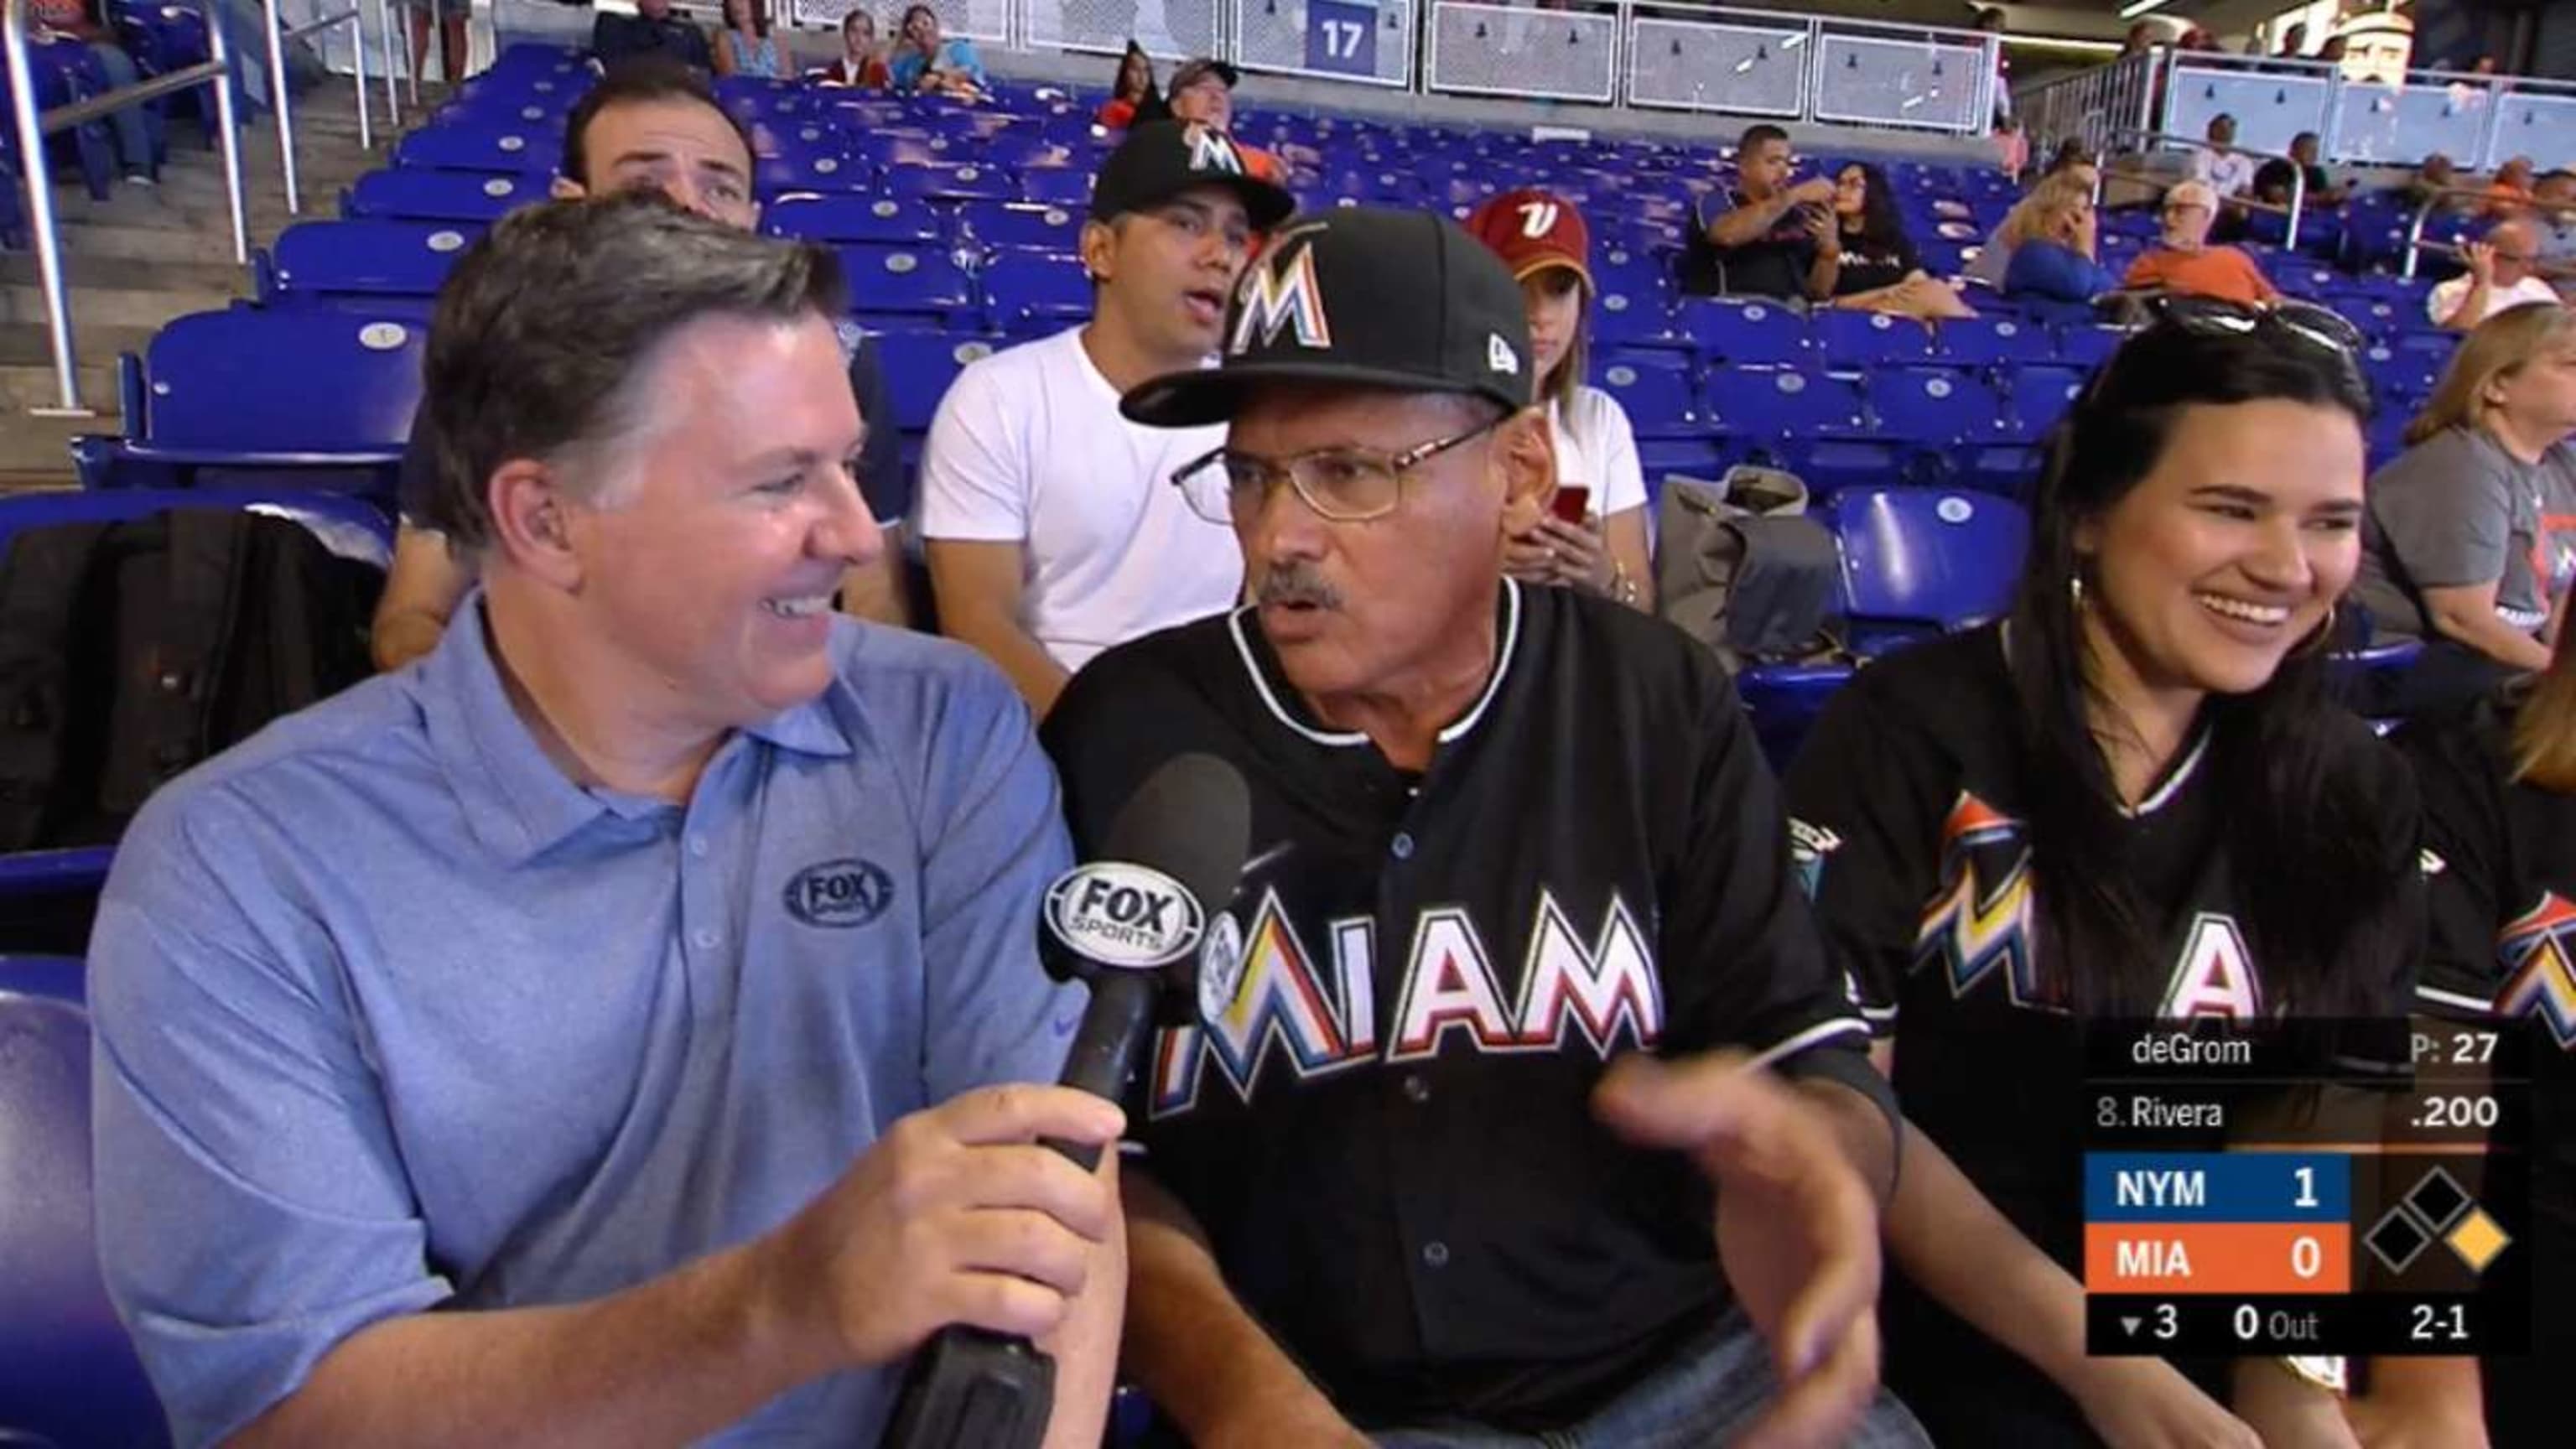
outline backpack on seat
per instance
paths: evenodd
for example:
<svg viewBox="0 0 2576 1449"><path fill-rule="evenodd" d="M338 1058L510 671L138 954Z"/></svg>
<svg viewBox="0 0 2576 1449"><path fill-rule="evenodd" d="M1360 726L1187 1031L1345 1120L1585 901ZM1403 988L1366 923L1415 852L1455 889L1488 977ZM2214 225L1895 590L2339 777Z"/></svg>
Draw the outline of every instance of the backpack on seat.
<svg viewBox="0 0 2576 1449"><path fill-rule="evenodd" d="M1809 491L1800 477L1774 469L1738 465L1716 484L1677 476L1664 481L1658 513L1657 592L1663 616L1713 649L1731 674L1752 663L1829 661L1840 655L1835 636L1840 559L1832 532L1806 515Z"/></svg>
<svg viewBox="0 0 2576 1449"><path fill-rule="evenodd" d="M370 674L367 630L383 575L374 565L338 556L298 522L234 509L187 507L126 520L62 523L18 532L0 569L0 852L113 843L153 788L270 722Z"/></svg>

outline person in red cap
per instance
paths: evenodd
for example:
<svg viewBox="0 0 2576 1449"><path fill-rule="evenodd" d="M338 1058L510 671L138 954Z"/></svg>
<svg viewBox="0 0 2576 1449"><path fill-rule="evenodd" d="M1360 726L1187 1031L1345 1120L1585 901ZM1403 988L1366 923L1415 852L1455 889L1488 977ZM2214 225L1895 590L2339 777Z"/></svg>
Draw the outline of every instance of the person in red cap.
<svg viewBox="0 0 2576 1449"><path fill-rule="evenodd" d="M1504 260L1521 286L1531 337L1534 402L1545 407L1557 457L1558 504L1510 542L1506 570L1521 581L1581 587L1651 613L1653 602L1642 468L1631 422L1617 399L1584 381L1590 338L1589 310L1595 288L1588 267L1588 227L1574 203L1544 190L1532 188L1501 193L1487 200L1468 218L1467 229Z"/></svg>

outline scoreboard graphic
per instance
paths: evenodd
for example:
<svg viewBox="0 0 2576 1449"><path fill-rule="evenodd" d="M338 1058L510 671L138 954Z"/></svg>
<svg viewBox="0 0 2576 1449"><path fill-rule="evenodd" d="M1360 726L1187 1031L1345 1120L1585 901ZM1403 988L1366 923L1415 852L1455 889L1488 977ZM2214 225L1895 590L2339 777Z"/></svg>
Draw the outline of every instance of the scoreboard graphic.
<svg viewBox="0 0 2576 1449"><path fill-rule="evenodd" d="M2493 1170L2523 1149L2524 1084L2518 1034L2468 1029L2390 1036L2389 1024L2362 1025L2385 1049L2352 1054L2353 1035L2291 1042L2207 1024L2166 1023L2108 1034L2090 1046L2082 1275L2087 1295L2088 1351L2100 1355L2465 1355L2520 1352L2528 1345L2529 1273L2520 1248L2526 1207L2513 1189L2521 1175Z"/></svg>

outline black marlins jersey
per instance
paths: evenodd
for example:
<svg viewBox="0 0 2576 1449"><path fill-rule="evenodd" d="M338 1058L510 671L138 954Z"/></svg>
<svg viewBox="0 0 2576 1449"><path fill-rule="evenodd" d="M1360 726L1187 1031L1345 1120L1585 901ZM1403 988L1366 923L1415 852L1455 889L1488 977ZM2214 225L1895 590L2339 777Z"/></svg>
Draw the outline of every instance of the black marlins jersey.
<svg viewBox="0 0 2576 1449"><path fill-rule="evenodd" d="M2529 1188L2535 1314L2532 1361L2540 1375L2562 1374L2576 1349L2576 797L2509 780L2509 714L2491 701L2460 722L2406 733L2425 801L2425 841L2432 930L2420 997L2430 1013L2465 1020L2501 1018L2521 1023L2530 1035L2531 1100ZM2546 1442L2563 1442L2563 1387L2554 1380L2529 1391L2559 1406ZM2499 1447L2544 1441L2539 1414L2515 1420L2521 1434L2495 1436Z"/></svg>
<svg viewBox="0 0 2576 1449"><path fill-rule="evenodd" d="M1794 853L1814 895L1819 923L1876 1033L1895 1040L1893 1080L1902 1110L2027 1238L2074 1274L2082 1275L2083 1039L2075 1014L2043 976L2037 899L2048 883L2034 872L2021 815L2033 791L2081 785L2029 779L2000 625L1914 646L1865 669L1827 707L1786 778ZM2227 858L2221 797L2200 736L2154 791L2123 816L2123 851L2159 985L2157 1015L2259 1019L2276 1012L2239 912L2262 882ZM1938 1312L1890 1283L1890 1380L1942 1438L1941 1385L1959 1383L1971 1414L2008 1404L2014 1384L2055 1400L2037 1374ZM2414 861L2417 810L2403 761L2352 718L2351 743L2389 807L2382 856L2399 888L2421 891ZM2390 1016L2404 1014L2412 975L2373 991ZM2410 932L2420 921L2420 894L2391 914ZM2058 1441L2028 1420L2011 1429L2032 1443ZM2410 944L2379 954L2412 965Z"/></svg>
<svg viewBox="0 0 2576 1449"><path fill-rule="evenodd" d="M1199 1217L1235 1293L1357 1423L1380 1426L1441 1413L1526 1428L1567 1422L1630 1381L1724 1306L1707 1187L1678 1155L1630 1150L1594 1122L1589 1094L1616 1054L1739 1045L1796 1072L1833 1075L1884 1099L1864 1057L1866 1030L1829 967L1788 864L1776 794L1729 684L1710 656L1670 626L1572 591L1504 584L1497 609L1498 665L1485 693L1442 736L1419 777L1395 770L1366 738L1319 724L1284 677L1250 610L1173 629L1107 652L1079 673L1045 725L1079 842L1097 842L1112 812L1166 758L1198 750L1232 761L1252 788L1254 839L1232 916L1243 936L1233 979L1201 981L1201 1024L1159 1033L1130 1108L1145 1167Z"/></svg>

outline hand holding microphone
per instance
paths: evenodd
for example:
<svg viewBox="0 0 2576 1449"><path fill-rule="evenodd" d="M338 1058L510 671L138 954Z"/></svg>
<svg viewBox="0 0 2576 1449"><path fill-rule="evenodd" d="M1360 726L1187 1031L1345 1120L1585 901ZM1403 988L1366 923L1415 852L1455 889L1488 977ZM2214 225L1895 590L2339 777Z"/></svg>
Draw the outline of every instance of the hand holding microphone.
<svg viewBox="0 0 2576 1449"><path fill-rule="evenodd" d="M1095 1130L1114 1117L1158 1013L1194 1002L1198 962L1212 917L1230 903L1248 848L1250 807L1247 787L1231 765L1194 753L1166 762L1117 813L1099 857L1061 876L1047 892L1039 927L1040 955L1051 975L1088 982L1092 996L1068 1053L1061 1088L1006 1088L962 1097L930 1118L988 1097L1022 1094L1011 1102L961 1113L966 1129L991 1129L1012 1145L1043 1137L1049 1149L1020 1145L996 1148L972 1166L997 1178L976 1190L986 1197L1026 1200L1015 1228L995 1225L979 1277L1017 1282L974 1283L951 1300L962 1308L914 1357L884 1442L899 1449L939 1446L1011 1449L1040 1443L1052 1409L1054 1363L1028 1340L1051 1328L1080 1284L1089 1203L1069 1186L1068 1176L1107 1197L1091 1169L1118 1129ZM898 1220L871 1225L900 1244L913 1227ZM923 1146L935 1165L941 1158L936 1141ZM1079 1112L1055 1110L1090 1098ZM1045 1220L1027 1222L1031 1207Z"/></svg>

